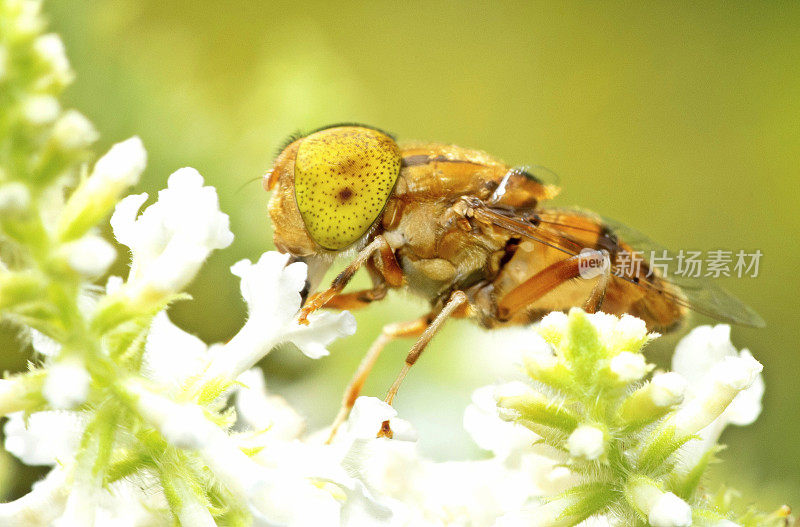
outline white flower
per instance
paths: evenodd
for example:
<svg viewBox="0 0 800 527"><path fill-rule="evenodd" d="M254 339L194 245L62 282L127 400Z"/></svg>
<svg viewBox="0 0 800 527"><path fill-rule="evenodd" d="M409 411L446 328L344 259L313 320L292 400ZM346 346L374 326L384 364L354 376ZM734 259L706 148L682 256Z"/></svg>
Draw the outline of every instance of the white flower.
<svg viewBox="0 0 800 527"><path fill-rule="evenodd" d="M26 391L24 381L20 378L13 378L9 379L0 379L0 417L21 409L20 402L23 398Z"/></svg>
<svg viewBox="0 0 800 527"><path fill-rule="evenodd" d="M692 525L692 513L691 508L687 503L671 492L664 492L651 481L643 478L634 481L628 490L628 498L632 500L635 506L647 517L650 524L654 527L688 527Z"/></svg>
<svg viewBox="0 0 800 527"><path fill-rule="evenodd" d="M215 356L207 372L209 376L221 376L235 378L252 366L278 344L292 341L307 357L316 358L329 354L325 347L337 338L352 334L355 330L355 320L349 312L326 312L311 314L308 325L300 325L295 318L301 304L300 291L304 288L307 269L305 263L297 262L287 265L289 255L276 252L265 252L255 265L248 260L238 261L230 270L241 279L241 292L248 305L248 320L242 329Z"/></svg>
<svg viewBox="0 0 800 527"><path fill-rule="evenodd" d="M588 425L580 425L572 432L567 441L567 447L571 456L584 458L590 460L598 459L604 453L605 447L604 431L594 426Z"/></svg>
<svg viewBox="0 0 800 527"><path fill-rule="evenodd" d="M687 503L671 492L667 492L660 495L653 504L648 516L648 520L653 527L687 527L692 525L692 512L690 507Z"/></svg>
<svg viewBox="0 0 800 527"><path fill-rule="evenodd" d="M236 391L236 407L238 416L251 430L268 434L270 438L289 440L299 437L305 426L305 420L281 397L267 393L264 377L262 371L256 367L243 373L237 380L240 385Z"/></svg>
<svg viewBox="0 0 800 527"><path fill-rule="evenodd" d="M63 513L57 520L53 522L53 527L71 527L90 526L94 525L100 497L102 493L102 484L100 478L92 474L91 467L78 467L74 479Z"/></svg>
<svg viewBox="0 0 800 527"><path fill-rule="evenodd" d="M604 342L611 349L626 351L638 351L641 346L650 340L658 337L659 333L648 333L644 321L627 314L618 317L605 313L600 312L585 315L598 332L600 341ZM549 339L560 340L560 336L565 334L569 319L567 314L560 312L552 312L542 318L539 324L539 331Z"/></svg>
<svg viewBox="0 0 800 527"><path fill-rule="evenodd" d="M29 493L10 503L0 503L0 524L4 527L58 527L65 525L80 527L93 524L99 527L111 526L115 527L160 526L166 527L171 524L164 518L171 518L163 494L152 487L143 489L141 482L124 480L113 483L106 489L97 489L95 499L85 495L81 498L93 502L92 508L82 507L89 504L85 500L80 511L75 511L76 499L72 499L73 511L65 511L68 501L74 489L72 464L67 467L58 465L45 478L35 483ZM76 523L75 512L79 512L81 523Z"/></svg>
<svg viewBox="0 0 800 527"><path fill-rule="evenodd" d="M95 163L92 173L84 183L86 190L90 195L101 194L117 195L125 189L137 183L141 174L145 168L147 160L147 154L139 137L134 136L122 142L113 145L109 151Z"/></svg>
<svg viewBox="0 0 800 527"><path fill-rule="evenodd" d="M200 407L189 403L181 404L151 391L133 380L126 383L126 388L135 398L135 403L144 418L159 430L166 440L177 447L196 450L216 478L235 494L247 503L256 520L270 524L287 524L287 520L304 515L319 519L319 512L314 512L314 506L325 508L338 517L339 508L335 498L329 493L324 493L310 481L299 475L290 471L261 466L243 452L235 441L222 429L207 419ZM326 504L336 508L324 507L319 498Z"/></svg>
<svg viewBox="0 0 800 527"><path fill-rule="evenodd" d="M23 212L27 209L30 203L30 193L26 185L20 182L9 182L0 185L0 212L4 215Z"/></svg>
<svg viewBox="0 0 800 527"><path fill-rule="evenodd" d="M463 426L478 446L486 450L492 451L497 458L504 459L530 446L539 439L537 435L528 429L518 424L501 419L497 410L497 397L501 395L506 396L520 395L530 393L531 389L528 385L522 382L516 381L504 385L496 386L492 385L479 388L473 392L470 405L465 409L463 420Z"/></svg>
<svg viewBox="0 0 800 527"><path fill-rule="evenodd" d="M110 275L107 280L105 288L106 295L111 295L117 293L121 289L124 284L124 280L119 276L114 275Z"/></svg>
<svg viewBox="0 0 800 527"><path fill-rule="evenodd" d="M57 232L60 241L70 241L82 236L93 227L113 208L123 191L137 182L146 164L146 153L140 139L134 137L115 145L100 159L96 163L89 177L83 180L77 188L70 196L57 220Z"/></svg>
<svg viewBox="0 0 800 527"><path fill-rule="evenodd" d="M364 439L375 439L383 423L388 420L393 433L393 441L416 441L418 436L407 421L397 418L397 412L392 406L377 398L373 397L361 396L355 402L347 422L347 433L351 438Z"/></svg>
<svg viewBox="0 0 800 527"><path fill-rule="evenodd" d="M201 407L191 403L177 403L170 398L151 391L139 382L130 379L125 385L127 390L135 399L135 403L142 416L156 428L157 428L168 442L179 448L190 449L197 449L207 446L217 434L222 433L214 424L207 420Z"/></svg>
<svg viewBox="0 0 800 527"><path fill-rule="evenodd" d="M75 241L63 245L62 250L66 256L67 261L71 268L88 278L94 278L103 275L114 261L117 255L113 246L100 236L93 234L88 234Z"/></svg>
<svg viewBox="0 0 800 527"><path fill-rule="evenodd" d="M31 125L38 126L50 123L56 120L60 114L61 108L59 101L55 97L48 95L30 95L22 101L21 109L23 118Z"/></svg>
<svg viewBox="0 0 800 527"><path fill-rule="evenodd" d="M206 364L208 359L207 354L208 348L204 342L197 337L184 331L171 322L165 310L154 317L147 337L143 359L142 373L146 377L163 385L177 387L190 377L197 374Z"/></svg>
<svg viewBox="0 0 800 527"><path fill-rule="evenodd" d="M57 409L70 409L85 402L88 395L91 377L79 360L67 359L52 363L47 369L47 375L41 392L52 408Z"/></svg>
<svg viewBox="0 0 800 527"><path fill-rule="evenodd" d="M392 510L392 521L411 526L446 525L490 526L504 512L521 508L532 496L541 495L542 490L536 483L552 472L553 461L536 454L518 452L514 460L495 458L477 461L434 462L421 457L414 442L374 438L383 421L389 419L393 432L398 429L395 412L378 399L363 397L357 401L357 408L331 446L344 446L347 452L342 463L348 473L359 479L382 504ZM493 404L495 387L491 386L476 392L479 405ZM474 424L485 423L490 426L509 425L504 422L494 422L490 415L477 415ZM513 385L500 387L500 391L513 392L520 389ZM493 446L491 434L487 434L489 447ZM508 450L508 446L498 446L502 450Z"/></svg>
<svg viewBox="0 0 800 527"><path fill-rule="evenodd" d="M358 461L353 461L359 451L355 446L373 443L407 445L411 443L372 439L370 440L354 440L346 444L328 445L276 440L272 440L253 458L258 464L260 472L258 483L252 486L249 498L256 520L256 525L275 525L338 525L352 527L394 525L395 503L382 497L376 497L360 478Z"/></svg>
<svg viewBox="0 0 800 527"><path fill-rule="evenodd" d="M60 343L38 331L31 328L29 330L32 346L35 352L47 357L51 357L56 355L60 351L61 347Z"/></svg>
<svg viewBox="0 0 800 527"><path fill-rule="evenodd" d="M115 527L137 527L141 526L156 527L168 527L172 518L164 493L155 488L152 480L144 477L134 477L129 479L119 480L109 485L101 491L95 513L94 524L98 527L110 526ZM198 523L186 523L186 525L193 525L204 526L199 521L202 516L198 516ZM178 512L180 518L183 519L181 508Z"/></svg>
<svg viewBox="0 0 800 527"><path fill-rule="evenodd" d="M623 351L611 359L609 366L610 370L616 377L618 382L624 384L628 384L641 379L647 373L649 368L643 355L639 353L635 353Z"/></svg>
<svg viewBox="0 0 800 527"><path fill-rule="evenodd" d="M493 527L551 527L554 525L562 525L563 522L559 523L558 515L561 513L563 505L559 502L555 502L554 505L545 505L537 507L531 507L509 513L499 518ZM612 523L610 519L603 515L598 516L593 516L577 524L575 527L610 527L618 525L617 523Z"/></svg>
<svg viewBox="0 0 800 527"><path fill-rule="evenodd" d="M33 36L42 31L44 24L40 15L41 7L41 0L19 0L10 4L13 8L8 14L10 21L10 33L16 33L17 36L24 38Z"/></svg>
<svg viewBox="0 0 800 527"><path fill-rule="evenodd" d="M672 419L679 433L683 435L691 435L701 430L720 417L738 394L751 386L762 370L762 365L750 356L741 357L727 357L717 365L704 387L678 411Z"/></svg>
<svg viewBox="0 0 800 527"><path fill-rule="evenodd" d="M66 150L75 150L88 147L98 139L99 135L92 123L82 114L75 110L67 110L56 122L53 127L52 136L53 140L62 148Z"/></svg>
<svg viewBox="0 0 800 527"><path fill-rule="evenodd" d="M46 34L36 38L33 44L34 51L39 57L50 69L50 76L59 84L68 84L72 79L73 74L67 57L64 45L60 37L56 34Z"/></svg>
<svg viewBox="0 0 800 527"><path fill-rule="evenodd" d="M679 404L683 401L685 392L687 388L687 380L681 375L674 372L666 372L654 375L650 383L648 392L653 403L658 407L665 408Z"/></svg>
<svg viewBox="0 0 800 527"><path fill-rule="evenodd" d="M203 527L216 527L217 525L213 517L206 504L197 499L189 490L185 490L180 494L181 501L178 509L176 515L181 525ZM175 483L180 484L180 482Z"/></svg>
<svg viewBox="0 0 800 527"><path fill-rule="evenodd" d="M70 488L68 484L69 471L64 468L55 468L44 479L35 483L29 493L14 501L7 503L0 503L0 525L7 527L51 527L53 521L61 515L64 509Z"/></svg>
<svg viewBox="0 0 800 527"><path fill-rule="evenodd" d="M746 349L738 353L730 341L730 327L726 325L712 326L703 326L696 328L680 341L673 357L673 369L689 381L685 402L673 418L680 432L700 435L699 439L693 439L681 448L677 470L682 473L691 470L717 441L727 424L745 425L754 421L760 413L764 386L763 379L760 374L762 367Z"/></svg>
<svg viewBox="0 0 800 527"><path fill-rule="evenodd" d="M721 324L716 326L701 326L694 329L678 343L672 361L672 369L685 377L689 382L689 394L694 394L707 383L709 376L726 357L753 357L747 349L738 352L730 340L730 326ZM738 394L725 412L724 419L727 423L743 426L753 423L761 412L761 401L764 391L764 384L762 375L757 375L750 387Z"/></svg>
<svg viewBox="0 0 800 527"><path fill-rule="evenodd" d="M562 335L565 333L568 323L568 319L567 314L559 311L554 311L544 316L539 322L538 326L539 330L543 335L547 335L549 337L554 337Z"/></svg>
<svg viewBox="0 0 800 527"><path fill-rule="evenodd" d="M290 526L339 525L340 510L341 506L330 490L324 489L307 479L299 477L291 473L279 473L275 472L270 481L263 481L250 492L251 512L254 516L255 524L260 526L285 525Z"/></svg>
<svg viewBox="0 0 800 527"><path fill-rule="evenodd" d="M566 498L561 498L536 506L522 508L516 511L508 512L500 517L493 525L493 527L546 527L568 525L561 517L563 512L566 508L574 503L574 501Z"/></svg>
<svg viewBox="0 0 800 527"><path fill-rule="evenodd" d="M20 412L11 414L4 426L5 440L5 449L17 457L24 463L30 465L44 465L69 464L77 451L86 423L85 416L76 412L54 411L35 412L27 418Z"/></svg>
<svg viewBox="0 0 800 527"><path fill-rule="evenodd" d="M203 177L192 168L184 168L171 175L168 181L168 188L159 192L158 201L149 207L137 218L140 207L147 198L146 194L128 196L119 203L111 219L111 223L117 240L130 248L132 253L132 263L127 285L130 294L135 297L150 291L166 294L180 291L192 280L212 250L227 247L233 240L227 215L220 212L216 191L213 187L203 186Z"/></svg>

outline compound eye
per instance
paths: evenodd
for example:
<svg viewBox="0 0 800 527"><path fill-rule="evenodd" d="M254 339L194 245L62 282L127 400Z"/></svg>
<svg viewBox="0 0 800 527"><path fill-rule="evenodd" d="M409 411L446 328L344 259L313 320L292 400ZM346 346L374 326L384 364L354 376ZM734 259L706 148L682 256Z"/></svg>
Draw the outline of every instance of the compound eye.
<svg viewBox="0 0 800 527"><path fill-rule="evenodd" d="M300 213L310 236L322 247L331 250L341 250L360 239L370 228L384 209L399 174L401 163L399 148L392 138L376 130L364 127L344 126L321 130L306 137L300 144L295 161L295 196Z"/></svg>

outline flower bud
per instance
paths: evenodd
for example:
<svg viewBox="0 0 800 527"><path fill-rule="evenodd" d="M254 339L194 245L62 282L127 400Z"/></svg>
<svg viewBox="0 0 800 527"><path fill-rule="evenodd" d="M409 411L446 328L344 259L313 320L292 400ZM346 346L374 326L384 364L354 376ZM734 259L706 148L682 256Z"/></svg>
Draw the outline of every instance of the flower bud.
<svg viewBox="0 0 800 527"><path fill-rule="evenodd" d="M620 408L619 412L620 420L629 427L640 427L652 422L666 414L670 409L682 402L687 383L681 375L673 372L656 374L651 381L628 396Z"/></svg>
<svg viewBox="0 0 800 527"><path fill-rule="evenodd" d="M27 97L22 101L21 110L23 119L32 125L37 126L43 125L51 123L57 119L60 113L61 109L59 101L55 97L48 95L32 95Z"/></svg>
<svg viewBox="0 0 800 527"><path fill-rule="evenodd" d="M626 495L628 499L648 520L649 524L655 527L688 527L692 525L692 512L690 507L687 503L671 492L664 492L652 481L643 477L637 477L632 480L627 489Z"/></svg>
<svg viewBox="0 0 800 527"><path fill-rule="evenodd" d="M28 377L21 375L5 379L0 379L0 416L5 416L11 413L24 410L28 407L30 402L29 395L36 387L33 380Z"/></svg>
<svg viewBox="0 0 800 527"><path fill-rule="evenodd" d="M591 425L579 425L572 433L569 437L566 444L568 450L571 456L591 460L597 459L605 452L605 443L604 432L600 429Z"/></svg>
<svg viewBox="0 0 800 527"><path fill-rule="evenodd" d="M101 237L93 234L88 234L77 240L64 245L61 249L70 267L85 277L90 278L95 278L104 274L116 258L116 252L113 246Z"/></svg>
<svg viewBox="0 0 800 527"><path fill-rule="evenodd" d="M52 133L52 139L62 150L78 150L89 146L96 141L98 137L98 133L91 122L80 112L73 110L68 110L55 122Z"/></svg>
<svg viewBox="0 0 800 527"><path fill-rule="evenodd" d="M623 351L612 358L609 364L609 369L615 378L615 381L620 384L629 384L639 380L645 376L649 369L643 354Z"/></svg>
<svg viewBox="0 0 800 527"><path fill-rule="evenodd" d="M110 212L123 192L129 187L136 184L146 165L146 153L140 139L135 137L114 145L95 165L90 176L82 182L69 198L59 221L58 230L60 241L73 240L83 235L101 219Z"/></svg>
<svg viewBox="0 0 800 527"><path fill-rule="evenodd" d="M525 369L528 375L540 382L566 391L570 385L574 383L572 373L565 363L550 353L528 353L523 360Z"/></svg>
<svg viewBox="0 0 800 527"><path fill-rule="evenodd" d="M17 4L13 6L11 23L9 28L9 33L22 40L32 36L42 31L44 24L40 14L41 6L41 2L37 1L14 2Z"/></svg>
<svg viewBox="0 0 800 527"><path fill-rule="evenodd" d="M71 409L85 402L88 396L91 377L82 364L77 359L67 359L50 366L47 370L47 375L41 392L52 408L57 409Z"/></svg>
<svg viewBox="0 0 800 527"><path fill-rule="evenodd" d="M668 492L661 495L654 503L648 517L650 524L654 527L687 527L692 525L692 514L690 506L687 503L671 492Z"/></svg>
<svg viewBox="0 0 800 527"><path fill-rule="evenodd" d="M674 406L680 404L683 400L687 385L686 379L679 374L674 372L668 372L655 375L652 380L650 386L649 395L651 399L656 406L664 408Z"/></svg>
<svg viewBox="0 0 800 527"><path fill-rule="evenodd" d="M33 44L34 51L49 70L49 79L59 85L63 86L68 84L72 81L73 73L66 55L64 44L59 36L55 34L48 34L37 37ZM47 87L47 85L38 87L43 88Z"/></svg>
<svg viewBox="0 0 800 527"><path fill-rule="evenodd" d="M20 182L11 182L0 185L0 213L5 217L24 212L30 206L30 193L26 185Z"/></svg>
<svg viewBox="0 0 800 527"><path fill-rule="evenodd" d="M676 432L679 436L688 436L694 434L708 425L722 414L738 393L750 387L764 367L750 355L738 357L728 357L717 365L711 381L707 387L679 411L671 420Z"/></svg>

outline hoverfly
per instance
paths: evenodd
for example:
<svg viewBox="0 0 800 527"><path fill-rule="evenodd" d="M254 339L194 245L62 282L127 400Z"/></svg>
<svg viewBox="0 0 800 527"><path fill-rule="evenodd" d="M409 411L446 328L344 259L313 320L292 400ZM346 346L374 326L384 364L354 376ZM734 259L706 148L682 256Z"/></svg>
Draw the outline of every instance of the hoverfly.
<svg viewBox="0 0 800 527"><path fill-rule="evenodd" d="M709 281L667 277L640 261L637 266L623 266L622 258L646 250L663 250L637 232L582 210L543 207L539 204L556 196L560 188L546 183L527 170L508 165L483 152L440 143L412 143L401 146L388 134L371 126L343 124L326 127L287 142L264 179L264 188L273 192L269 204L276 248L307 264L309 272L300 322L318 308L355 309L384 298L389 289L404 288L430 302L431 312L413 321L388 324L368 351L344 395L342 407L332 428L331 438L346 417L381 350L391 339L417 337L398 377L385 398L390 404L407 372L448 317L467 317L488 328L532 323L548 312L579 306L591 312L599 310L618 315L628 313L644 320L650 329L664 331L677 327L691 309L722 321L753 326L764 325L756 313ZM340 253L354 255L349 265L322 292L315 292L326 270ZM358 269L365 267L372 281L371 289L346 293L342 291ZM582 269L597 268L592 278L582 278ZM383 435L391 435L386 424Z"/></svg>

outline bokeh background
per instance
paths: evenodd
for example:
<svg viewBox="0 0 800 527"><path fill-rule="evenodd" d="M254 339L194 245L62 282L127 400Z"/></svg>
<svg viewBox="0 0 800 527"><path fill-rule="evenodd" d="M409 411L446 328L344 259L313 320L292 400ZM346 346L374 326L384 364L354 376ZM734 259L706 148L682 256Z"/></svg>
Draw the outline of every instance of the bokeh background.
<svg viewBox="0 0 800 527"><path fill-rule="evenodd" d="M557 173L564 190L558 204L584 206L632 225L674 249L759 249L764 253L758 278L726 279L723 285L764 315L766 329L733 328L733 340L764 362L767 387L762 417L750 428L729 427L722 440L729 444L711 486L728 483L770 510L785 502L800 506L800 334L798 330L800 199L800 2L546 3L412 2L401 6L386 2L259 2L244 0L74 0L45 3L52 29L62 34L78 77L66 101L89 116L103 134L97 152L136 133L149 150L149 166L138 191L156 192L174 169L191 164L219 189L223 210L230 214L236 239L232 247L213 256L190 290L195 299L172 307L172 320L210 342L228 340L244 320L244 306L228 267L240 258L256 258L271 246L266 194L254 179L265 172L285 135L339 121L365 122L394 132L399 138L443 141L484 149L514 164L540 164ZM442 460L481 455L461 429L461 414L474 388L513 375L513 351L498 345L501 340L462 321L452 321L438 337L404 386L396 407L419 427L424 450ZM311 428L327 424L336 411L341 391L369 343L387 322L416 317L426 309L420 301L398 294L358 315L359 333L336 344L330 357L313 362L291 349L277 350L263 362L271 387L308 413ZM394 377L410 342L394 343L382 358L365 391L380 396ZM23 492L40 472L0 457L6 475L2 490L10 497ZM0 367L11 370L24 368L27 353L16 348L6 327L2 333ZM651 359L665 365L677 337L669 336L651 346ZM114 271L124 272L123 256Z"/></svg>

